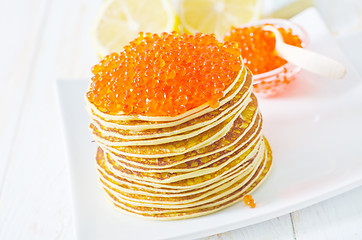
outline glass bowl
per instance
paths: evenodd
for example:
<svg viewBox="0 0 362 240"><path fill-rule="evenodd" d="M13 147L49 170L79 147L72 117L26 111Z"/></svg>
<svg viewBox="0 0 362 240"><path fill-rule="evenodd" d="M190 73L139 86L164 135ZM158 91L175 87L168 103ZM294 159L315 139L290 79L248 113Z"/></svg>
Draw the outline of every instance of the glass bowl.
<svg viewBox="0 0 362 240"><path fill-rule="evenodd" d="M296 78L301 69L300 67L291 63L287 62L287 63L277 68L270 71L254 75L253 80L253 86L254 92L257 96L264 97L272 97L277 95L285 91L288 87ZM303 48L307 46L309 42L309 38L306 32L303 28L289 20L273 18L268 19L264 19L240 26L242 28L244 27L257 26L265 24L271 24L278 28L291 29L293 34L298 36L301 40L301 44Z"/></svg>

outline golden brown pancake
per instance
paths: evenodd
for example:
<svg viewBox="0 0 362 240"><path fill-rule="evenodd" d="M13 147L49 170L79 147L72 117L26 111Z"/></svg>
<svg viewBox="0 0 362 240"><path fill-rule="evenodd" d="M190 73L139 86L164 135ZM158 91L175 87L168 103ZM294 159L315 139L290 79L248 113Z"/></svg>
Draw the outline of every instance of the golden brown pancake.
<svg viewBox="0 0 362 240"><path fill-rule="evenodd" d="M243 177L240 181L234 184L227 189L220 190L223 194L219 192L207 196L201 204L182 208L182 204L161 204L160 207L156 207L144 206L148 204L139 203L139 205L122 200L114 195L114 191L106 188L106 191L114 205L124 211L131 214L142 215L143 217L161 220L173 220L201 216L223 209L237 202L242 200L242 197L252 192L265 178L269 172L272 162L271 149L264 138L266 150L260 165L252 172L248 175Z"/></svg>
<svg viewBox="0 0 362 240"><path fill-rule="evenodd" d="M232 109L245 103L245 99L251 94L250 87L252 80L252 76L246 72L246 69L237 81L236 80L234 86L221 103L217 109L208 108L202 111L200 111L186 117L172 121L165 122L149 121L136 120L126 121L112 120L112 116L106 120L95 113L94 108L90 107L87 108L93 121L91 122L99 122L104 130L118 133L125 138L129 137L131 139L145 139L148 134L151 139L153 135L166 132L171 132L183 130L186 131L198 128L194 125L205 123L211 123L221 117L226 113L228 109Z"/></svg>
<svg viewBox="0 0 362 240"><path fill-rule="evenodd" d="M252 76L249 70L243 68L236 79L228 88L220 102L220 106L216 110L206 106L202 106L175 117L157 117L114 115L108 115L98 110L88 102L87 108L91 117L90 130L99 146L96 158L99 175L100 183L105 190L111 202L121 211L136 215L159 220L169 220L189 218L208 214L224 208L241 200L244 195L253 191L262 181L269 171L272 160L270 147L262 134L262 117L259 111L257 100L252 92Z"/></svg>

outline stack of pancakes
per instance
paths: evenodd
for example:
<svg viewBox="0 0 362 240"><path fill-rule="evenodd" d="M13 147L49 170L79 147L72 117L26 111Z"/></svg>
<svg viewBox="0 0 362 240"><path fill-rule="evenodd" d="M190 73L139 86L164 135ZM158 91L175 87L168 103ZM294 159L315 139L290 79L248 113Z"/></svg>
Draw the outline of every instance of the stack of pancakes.
<svg viewBox="0 0 362 240"><path fill-rule="evenodd" d="M224 92L218 108L214 109L205 104L175 117L158 117L127 115L112 115L103 113L87 100L87 108L91 118L90 130L99 146L96 158L101 185L107 193L114 205L128 213L139 215L149 218L165 220L190 218L215 212L241 200L243 196L251 192L260 184L267 174L271 165L271 151L267 142L262 133L262 117L259 111L257 100L252 92L252 75L246 67L242 67L235 79Z"/></svg>

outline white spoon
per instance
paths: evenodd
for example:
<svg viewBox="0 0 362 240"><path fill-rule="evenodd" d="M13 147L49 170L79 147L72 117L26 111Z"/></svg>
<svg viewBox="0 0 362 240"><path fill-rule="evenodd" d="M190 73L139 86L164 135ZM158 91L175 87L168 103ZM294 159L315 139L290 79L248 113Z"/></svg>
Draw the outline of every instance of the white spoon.
<svg viewBox="0 0 362 240"><path fill-rule="evenodd" d="M292 63L299 66L304 69L319 75L330 78L335 78L339 79L344 77L346 73L346 69L344 65L334 60L320 54L301 48L290 45L285 43L281 34L278 29L270 25L262 26L262 29L273 32L275 36L276 40L275 49L279 56Z"/></svg>

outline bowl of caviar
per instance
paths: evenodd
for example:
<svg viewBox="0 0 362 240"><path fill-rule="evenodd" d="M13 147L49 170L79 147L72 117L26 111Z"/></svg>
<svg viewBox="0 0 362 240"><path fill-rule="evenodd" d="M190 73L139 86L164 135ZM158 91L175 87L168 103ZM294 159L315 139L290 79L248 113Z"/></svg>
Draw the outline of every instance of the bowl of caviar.
<svg viewBox="0 0 362 240"><path fill-rule="evenodd" d="M295 81L298 74L302 69L298 66L293 64L278 56L275 50L275 35L270 31L264 30L262 26L271 25L278 29L283 37L284 42L291 45L304 48L308 45L309 39L305 30L301 27L289 20L272 18L274 19L265 19L246 24L238 27L232 27L231 31L224 36L224 41L233 41L237 42L240 49L244 64L250 69L254 76L253 84L254 92L261 97L274 97L286 91L291 83Z"/></svg>

